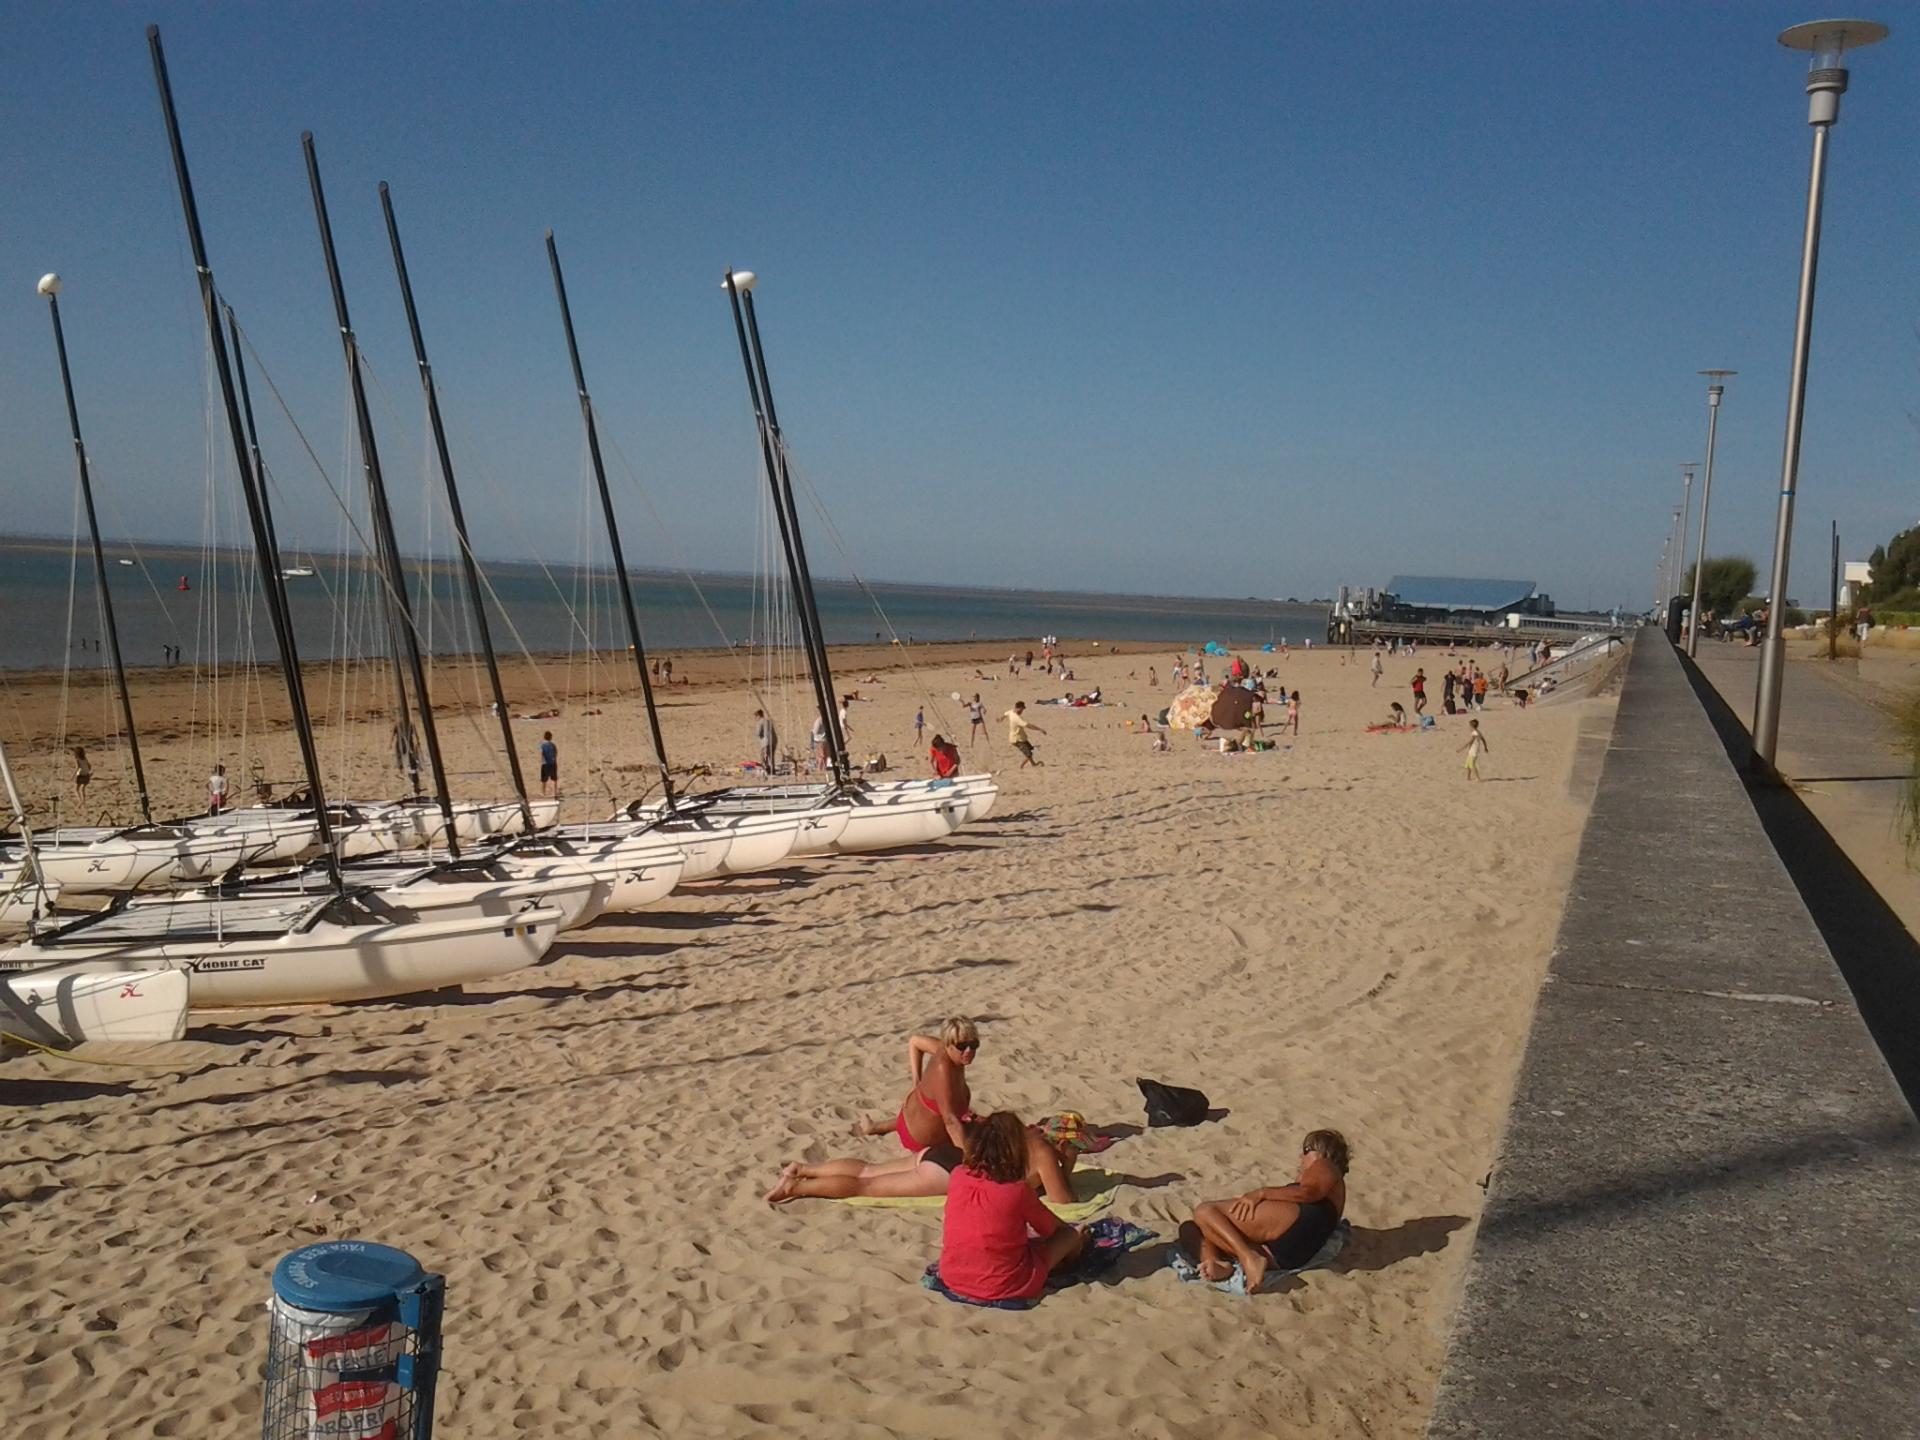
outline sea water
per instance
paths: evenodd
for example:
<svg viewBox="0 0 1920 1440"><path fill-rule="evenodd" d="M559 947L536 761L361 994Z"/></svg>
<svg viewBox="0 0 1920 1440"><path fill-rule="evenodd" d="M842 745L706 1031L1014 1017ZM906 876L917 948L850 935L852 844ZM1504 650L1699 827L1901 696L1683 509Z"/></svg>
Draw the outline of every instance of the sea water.
<svg viewBox="0 0 1920 1440"><path fill-rule="evenodd" d="M1185 649L1212 641L1244 648L1325 637L1326 606L1268 601L1005 590L823 580L817 586L821 623L830 644L979 640L1024 651L1051 633L1073 642L1152 642ZM273 635L251 558L236 552L108 545L108 576L123 655L130 666L163 665L167 647L179 647L181 665L218 656L222 662L275 659ZM0 539L0 669L39 669L107 664L90 554L58 542ZM626 647L626 634L612 573L483 560L492 599L488 619L498 653L543 655ZM635 606L649 654L761 641L791 623L783 584L736 575L632 573ZM366 564L323 556L298 558L317 573L285 580L301 659L314 662L387 653L382 587ZM422 634L434 654L463 654L478 650L456 567L410 565L409 583Z"/></svg>

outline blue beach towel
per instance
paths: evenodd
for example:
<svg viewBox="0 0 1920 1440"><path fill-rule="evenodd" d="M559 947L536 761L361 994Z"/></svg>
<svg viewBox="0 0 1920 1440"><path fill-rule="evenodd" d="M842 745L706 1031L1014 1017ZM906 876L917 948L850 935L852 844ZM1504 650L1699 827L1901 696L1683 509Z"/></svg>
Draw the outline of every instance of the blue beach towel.
<svg viewBox="0 0 1920 1440"><path fill-rule="evenodd" d="M1047 1290L1056 1290L1095 1279L1112 1269L1122 1255L1156 1238L1156 1232L1113 1217L1104 1217L1084 1227L1085 1242L1080 1255L1071 1267L1056 1270L1048 1277ZM955 1303L1002 1310L1027 1310L1038 1304L1039 1298L992 1301L974 1300L952 1291L942 1282L937 1260L926 1267L920 1282L923 1287Z"/></svg>
<svg viewBox="0 0 1920 1440"><path fill-rule="evenodd" d="M1317 1252L1306 1264L1289 1270L1268 1269L1262 1289L1270 1288L1279 1280L1329 1265L1343 1251L1351 1236L1351 1224L1343 1218ZM1245 1275L1237 1262L1233 1265L1233 1273L1227 1280L1211 1282L1202 1280L1196 1263L1176 1246L1169 1259L1169 1265L1182 1281L1205 1283L1222 1292L1240 1296L1247 1295Z"/></svg>

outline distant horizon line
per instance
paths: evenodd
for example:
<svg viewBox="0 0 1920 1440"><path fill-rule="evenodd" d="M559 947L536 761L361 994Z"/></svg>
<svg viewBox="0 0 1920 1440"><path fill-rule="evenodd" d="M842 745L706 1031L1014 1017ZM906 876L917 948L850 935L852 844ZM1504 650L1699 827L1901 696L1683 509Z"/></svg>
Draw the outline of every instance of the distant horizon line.
<svg viewBox="0 0 1920 1440"><path fill-rule="evenodd" d="M1191 595L1144 591L1115 591L953 583L816 575L818 583L853 587L879 586L908 591L956 591L981 594L1007 594L1239 604L1316 606L1332 604L1332 597L1289 599L1264 596ZM628 574L662 578L687 576L745 580L757 579L755 572L712 567L686 569L628 565ZM209 548L196 542L167 540L144 542L102 536L103 549L120 547L142 552L166 551L194 558ZM70 537L22 532L0 532L0 545L66 552L77 543ZM372 557L346 551L305 547L282 555L282 569L313 560L347 560L359 565L372 565ZM477 562L554 569L555 565L542 559L476 554ZM457 562L449 557L405 555L403 561L426 569L452 570ZM251 546L224 543L210 547L217 553L244 557L250 563L255 557ZM587 567L592 574L614 574L610 563L595 563ZM560 562L569 569L573 562Z"/></svg>

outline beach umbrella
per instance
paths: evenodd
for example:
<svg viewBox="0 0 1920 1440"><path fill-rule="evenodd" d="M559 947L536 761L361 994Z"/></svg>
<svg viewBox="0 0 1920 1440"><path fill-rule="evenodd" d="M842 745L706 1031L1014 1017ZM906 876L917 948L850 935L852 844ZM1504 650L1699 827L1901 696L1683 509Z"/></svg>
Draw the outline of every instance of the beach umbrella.
<svg viewBox="0 0 1920 1440"><path fill-rule="evenodd" d="M1193 730L1210 722L1217 693L1209 687L1195 685L1187 687L1176 696L1169 707L1167 723L1169 728Z"/></svg>
<svg viewBox="0 0 1920 1440"><path fill-rule="evenodd" d="M1236 730L1248 727L1255 698L1252 692L1239 685L1228 685L1223 688L1214 700L1210 713L1210 722L1214 729Z"/></svg>

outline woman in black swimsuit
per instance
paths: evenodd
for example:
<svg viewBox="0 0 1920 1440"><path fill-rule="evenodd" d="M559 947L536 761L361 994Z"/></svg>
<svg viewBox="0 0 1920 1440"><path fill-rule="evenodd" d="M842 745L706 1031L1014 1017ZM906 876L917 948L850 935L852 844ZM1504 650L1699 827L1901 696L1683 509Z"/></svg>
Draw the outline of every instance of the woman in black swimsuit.
<svg viewBox="0 0 1920 1440"><path fill-rule="evenodd" d="M1350 1149L1341 1133L1331 1130L1313 1130L1303 1138L1297 1181L1289 1185L1256 1189L1231 1200L1203 1202L1181 1229L1181 1243L1196 1260L1203 1278L1217 1282L1230 1277L1234 1261L1241 1265L1247 1294L1257 1293L1269 1269L1294 1270L1310 1261L1332 1233L1344 1213Z"/></svg>

